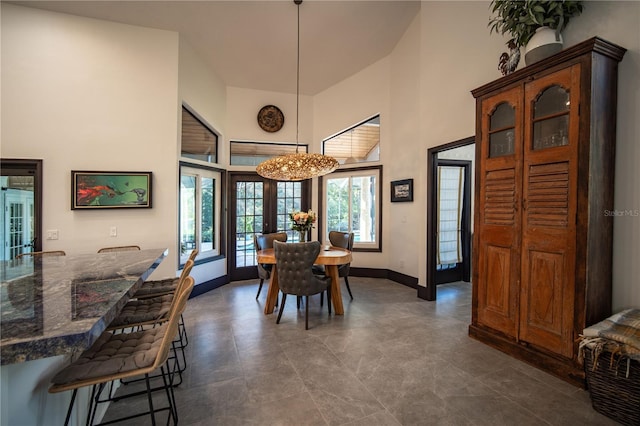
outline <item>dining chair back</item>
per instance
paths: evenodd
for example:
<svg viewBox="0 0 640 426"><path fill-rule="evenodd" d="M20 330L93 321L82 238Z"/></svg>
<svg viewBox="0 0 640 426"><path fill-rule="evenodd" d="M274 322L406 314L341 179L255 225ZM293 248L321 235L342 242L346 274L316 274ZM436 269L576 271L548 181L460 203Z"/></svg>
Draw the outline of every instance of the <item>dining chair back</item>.
<svg viewBox="0 0 640 426"><path fill-rule="evenodd" d="M287 242L287 232L275 232L277 233L263 234L254 234L254 247L256 251L273 248L273 241ZM258 276L260 279L259 288L256 297L256 301L260 294L264 281L270 279L272 269L274 265L268 264L257 264Z"/></svg>
<svg viewBox="0 0 640 426"><path fill-rule="evenodd" d="M288 294L305 297L305 329L308 329L308 308L309 310L308 296L321 293L327 290L328 300L330 299L331 278L326 276L320 276L313 273L312 267L320 251L321 244L317 241L294 243L285 243L274 240L274 250L278 279L278 284L283 296L276 323L279 323L285 306L286 298ZM331 312L331 303L328 303L329 315Z"/></svg>
<svg viewBox="0 0 640 426"><path fill-rule="evenodd" d="M38 257L59 256L65 256L67 252L60 250L56 250L54 251L37 251L25 253L23 253L16 255L16 259L20 259L21 258L30 256L35 258Z"/></svg>
<svg viewBox="0 0 640 426"><path fill-rule="evenodd" d="M100 253L111 252L132 251L138 251L142 249L137 245L124 245L126 246L121 246L105 247L101 248L96 252Z"/></svg>
<svg viewBox="0 0 640 426"><path fill-rule="evenodd" d="M190 271L184 272L189 261L193 262L191 266L195 265L195 259L198 253L198 249L193 249L187 261L184 266L181 274L179 278L174 277L158 280L147 280L143 282L141 286L133 296L138 299L147 298L151 298L174 293L178 284L182 278L190 273Z"/></svg>
<svg viewBox="0 0 640 426"><path fill-rule="evenodd" d="M352 252L354 240L354 232L329 231L329 240L332 246L346 249ZM350 271L350 263L349 263L338 266L338 276L344 278L347 289L350 296L351 300L353 300L352 294L348 280L348 276Z"/></svg>

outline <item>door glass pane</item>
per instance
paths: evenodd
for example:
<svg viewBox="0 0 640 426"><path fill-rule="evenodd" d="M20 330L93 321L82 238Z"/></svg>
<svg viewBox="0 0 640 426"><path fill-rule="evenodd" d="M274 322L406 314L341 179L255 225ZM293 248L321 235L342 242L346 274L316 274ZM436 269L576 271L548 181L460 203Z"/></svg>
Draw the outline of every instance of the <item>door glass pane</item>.
<svg viewBox="0 0 640 426"><path fill-rule="evenodd" d="M2 176L1 181L2 190L1 221L3 228L2 232L3 238L1 255L1 260L10 260L15 258L19 254L33 251L35 240L34 197L34 192L35 180L33 176Z"/></svg>
<svg viewBox="0 0 640 426"><path fill-rule="evenodd" d="M559 86L551 86L543 91L534 104L533 136L532 141L532 149L537 150L562 146L569 144L568 134L569 124L570 95L568 91Z"/></svg>
<svg viewBox="0 0 640 426"><path fill-rule="evenodd" d="M196 243L195 239L196 233L196 176L183 174L181 177L180 198L181 207L180 210L180 239L181 255L189 252L196 247Z"/></svg>
<svg viewBox="0 0 640 426"><path fill-rule="evenodd" d="M568 139L569 115L563 115L555 118L534 122L533 135L533 149L536 150L567 145L568 145Z"/></svg>
<svg viewBox="0 0 640 426"><path fill-rule="evenodd" d="M455 267L457 263L462 262L462 236L461 229L464 180L463 168L455 166L438 166L438 188L439 192L438 196L437 255L437 270L446 269L450 267Z"/></svg>
<svg viewBox="0 0 640 426"><path fill-rule="evenodd" d="M509 129L494 133L490 135L489 146L489 158L497 157L514 154L514 129Z"/></svg>
<svg viewBox="0 0 640 426"><path fill-rule="evenodd" d="M489 142L489 157L492 158L514 154L515 116L515 108L505 102L498 105L490 117Z"/></svg>
<svg viewBox="0 0 640 426"><path fill-rule="evenodd" d="M214 198L214 179L210 178L202 178L202 188L201 192L202 196L202 209L201 213L202 217L201 232L201 251L209 251L214 249Z"/></svg>
<svg viewBox="0 0 640 426"><path fill-rule="evenodd" d="M491 115L490 122L490 130L494 130L503 128L508 127L515 127L515 110L512 106L505 102L504 103L499 104Z"/></svg>
<svg viewBox="0 0 640 426"><path fill-rule="evenodd" d="M277 210L276 214L277 232L286 231L288 234L288 241L295 242L299 241L299 235L297 231L291 231L292 224L288 213L301 210L301 206L302 182L277 182L277 201L276 199Z"/></svg>
<svg viewBox="0 0 640 426"><path fill-rule="evenodd" d="M570 104L569 92L559 86L555 85L544 90L535 103L534 108L534 118L539 118L554 114L565 112L568 112Z"/></svg>
<svg viewBox="0 0 640 426"><path fill-rule="evenodd" d="M254 233L261 233L264 221L263 212L263 184L260 182L237 182L236 189L236 267L243 267L256 265L255 248L253 244L253 237Z"/></svg>

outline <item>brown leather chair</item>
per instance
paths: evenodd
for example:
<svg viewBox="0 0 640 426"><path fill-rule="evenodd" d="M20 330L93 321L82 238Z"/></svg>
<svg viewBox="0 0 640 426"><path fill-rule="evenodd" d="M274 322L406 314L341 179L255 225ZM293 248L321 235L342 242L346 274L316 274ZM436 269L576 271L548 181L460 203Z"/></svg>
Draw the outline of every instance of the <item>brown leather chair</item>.
<svg viewBox="0 0 640 426"><path fill-rule="evenodd" d="M305 329L308 329L308 308L309 310L308 296L320 293L327 291L328 300L330 301L331 277L313 274L312 267L320 251L321 243L316 241L297 243L285 243L274 240L274 249L278 278L278 282L280 290L283 294L278 316L276 322L279 324L284 308L286 300L288 294L305 297ZM330 315L331 313L331 303L328 303L328 309Z"/></svg>
<svg viewBox="0 0 640 426"><path fill-rule="evenodd" d="M256 251L273 248L273 241L287 242L287 232L275 232L277 233L263 234L254 234L254 247ZM264 281L270 279L271 273L273 266L272 264L257 264L258 276L260 279L259 288L256 297L256 301L260 294Z"/></svg>

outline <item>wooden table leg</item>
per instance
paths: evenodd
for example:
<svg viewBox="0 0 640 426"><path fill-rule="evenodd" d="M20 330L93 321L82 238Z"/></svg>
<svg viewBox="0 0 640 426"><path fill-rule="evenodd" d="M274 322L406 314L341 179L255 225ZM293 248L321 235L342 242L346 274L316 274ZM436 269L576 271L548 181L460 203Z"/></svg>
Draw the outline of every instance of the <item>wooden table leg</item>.
<svg viewBox="0 0 640 426"><path fill-rule="evenodd" d="M344 315L344 310L342 301L341 290L338 273L338 265L325 265L325 270L327 274L331 277L331 294L333 303L334 311L335 315Z"/></svg>
<svg viewBox="0 0 640 426"><path fill-rule="evenodd" d="M274 264L271 273L271 277L269 281L269 285L267 295L267 299L264 310L264 314L269 314L273 313L278 295L279 289L276 264L275 266Z"/></svg>

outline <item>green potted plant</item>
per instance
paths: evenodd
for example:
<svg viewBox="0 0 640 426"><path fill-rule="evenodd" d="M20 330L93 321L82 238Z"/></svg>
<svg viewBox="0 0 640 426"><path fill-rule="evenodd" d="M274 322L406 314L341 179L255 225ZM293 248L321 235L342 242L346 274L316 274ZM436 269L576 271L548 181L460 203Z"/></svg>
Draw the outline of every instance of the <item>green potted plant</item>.
<svg viewBox="0 0 640 426"><path fill-rule="evenodd" d="M579 15L583 10L583 1L559 0L555 1L543 0L526 0L522 1L504 0L491 0L490 7L491 11L494 15L489 22L490 31L510 35L516 47L526 46L525 61L529 64L557 52L562 49L562 38L560 33L565 29L571 18ZM543 39L540 41L531 42L533 37ZM550 47L545 43L551 43ZM536 34L541 34L540 38Z"/></svg>

